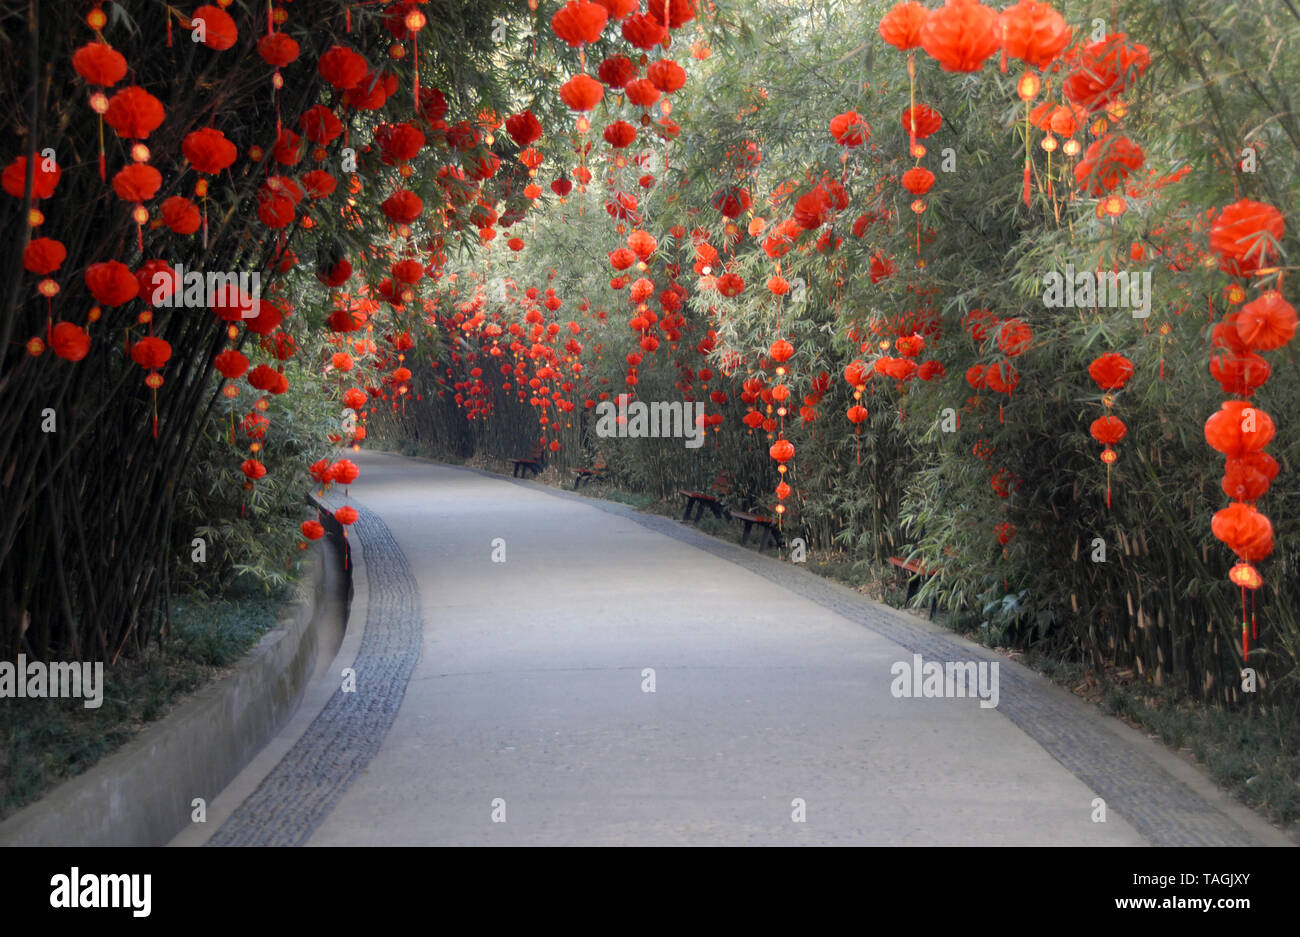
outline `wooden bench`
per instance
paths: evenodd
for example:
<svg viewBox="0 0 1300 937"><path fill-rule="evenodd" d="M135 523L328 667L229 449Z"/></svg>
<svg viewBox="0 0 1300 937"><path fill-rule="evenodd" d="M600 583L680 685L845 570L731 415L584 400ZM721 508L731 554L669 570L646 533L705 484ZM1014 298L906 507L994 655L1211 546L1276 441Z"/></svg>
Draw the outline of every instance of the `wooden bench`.
<svg viewBox="0 0 1300 937"><path fill-rule="evenodd" d="M582 483L589 483L594 479L599 478L606 478L609 469L603 459L598 458L590 468L582 468L574 469L575 475L573 488L576 492Z"/></svg>
<svg viewBox="0 0 1300 937"><path fill-rule="evenodd" d="M527 477L527 472L531 471L536 476L544 466L546 458L545 449L541 443L537 443L533 448L528 457L508 460L514 465L512 477Z"/></svg>
<svg viewBox="0 0 1300 937"><path fill-rule="evenodd" d="M923 580L935 574L935 570L928 570L915 560L906 560L900 557L889 557L889 563L895 567L908 573L906 602L909 606L921 587ZM937 598L932 598L929 606L930 618L934 618L937 605Z"/></svg>
<svg viewBox="0 0 1300 937"><path fill-rule="evenodd" d="M721 499L731 492L731 480L723 474L719 474L711 487L710 491L680 490L679 493L685 498L686 504L682 519L684 521L691 520L691 512L695 512L694 522L698 522L702 517L703 511L707 506L715 518L723 518L727 513Z"/></svg>
<svg viewBox="0 0 1300 937"><path fill-rule="evenodd" d="M743 512L731 511L731 517L744 523L742 535L740 542L742 546L746 545L753 526L758 525L762 531L759 544L759 553L763 552L769 538L775 547L780 544L780 536L777 521L771 518Z"/></svg>

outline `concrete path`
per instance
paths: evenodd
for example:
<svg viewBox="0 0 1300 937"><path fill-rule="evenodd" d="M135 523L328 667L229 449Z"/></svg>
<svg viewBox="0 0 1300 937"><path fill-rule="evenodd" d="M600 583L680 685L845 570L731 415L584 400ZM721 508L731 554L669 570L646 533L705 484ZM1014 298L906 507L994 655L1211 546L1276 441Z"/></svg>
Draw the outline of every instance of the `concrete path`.
<svg viewBox="0 0 1300 937"><path fill-rule="evenodd" d="M334 668L288 729L210 807L208 824L177 837L177 844L462 845L788 845L1097 845L1286 843L1268 825L1221 795L1191 766L1022 668L915 618L872 603L791 563L715 540L669 520L536 485L418 460L362 452L361 477L350 493L363 516L352 532L357 590L346 644ZM922 660L999 662L999 706L985 709L976 698L895 698L891 667ZM356 671L357 692L341 693L339 671L348 664Z"/></svg>

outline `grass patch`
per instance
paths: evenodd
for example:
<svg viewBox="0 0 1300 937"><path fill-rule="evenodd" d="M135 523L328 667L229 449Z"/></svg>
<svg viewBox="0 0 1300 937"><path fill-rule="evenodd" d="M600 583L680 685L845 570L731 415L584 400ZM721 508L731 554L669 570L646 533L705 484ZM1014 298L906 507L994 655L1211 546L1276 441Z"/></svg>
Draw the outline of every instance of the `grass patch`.
<svg viewBox="0 0 1300 937"><path fill-rule="evenodd" d="M0 710L0 819L7 816L63 781L83 772L165 714L184 697L203 686L244 655L273 625L289 590L270 595L251 585L239 587L223 600L196 595L172 600L172 626L168 634L136 659L122 660L111 670L105 668L102 706L87 710L80 699L28 699L8 701Z"/></svg>

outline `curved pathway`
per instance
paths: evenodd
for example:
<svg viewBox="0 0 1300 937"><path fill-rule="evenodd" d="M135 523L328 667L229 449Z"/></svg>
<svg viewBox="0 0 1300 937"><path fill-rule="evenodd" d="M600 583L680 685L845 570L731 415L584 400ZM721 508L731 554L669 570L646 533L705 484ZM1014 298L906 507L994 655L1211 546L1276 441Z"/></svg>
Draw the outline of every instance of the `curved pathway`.
<svg viewBox="0 0 1300 937"><path fill-rule="evenodd" d="M818 844L905 845L1189 845L1285 843L1267 824L1220 794L1192 766L1025 669L911 616L875 604L794 564L719 541L667 518L485 473L383 454L361 453L353 500L363 511L352 535L357 591L345 649L292 724L211 806L207 832L187 831L176 843L297 845L523 844L534 845ZM976 698L895 698L892 667L922 660L998 663L998 706L984 708ZM341 691L341 666L356 670L356 692Z"/></svg>

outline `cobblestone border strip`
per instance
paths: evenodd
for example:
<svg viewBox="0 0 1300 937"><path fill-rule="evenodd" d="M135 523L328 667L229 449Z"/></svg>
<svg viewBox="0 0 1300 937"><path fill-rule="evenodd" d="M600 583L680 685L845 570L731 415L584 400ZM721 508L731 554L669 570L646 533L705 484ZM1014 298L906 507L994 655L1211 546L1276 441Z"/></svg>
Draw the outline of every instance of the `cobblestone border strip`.
<svg viewBox="0 0 1300 937"><path fill-rule="evenodd" d="M376 754L397 713L421 650L422 624L418 586L404 554L379 516L352 500L360 518L352 525L354 553L358 541L362 544L369 594L365 629L355 662L356 693L337 691L292 748L209 840L208 846L301 846L327 816L350 784Z"/></svg>
<svg viewBox="0 0 1300 937"><path fill-rule="evenodd" d="M1257 840L1240 825L1146 755L1063 702L1039 691L1030 680L1031 672L1019 667L1000 667L1000 712L1097 794L1110 809L1128 820L1153 846L1256 846ZM902 615L888 614L853 590L790 564L715 538L665 516L643 513L629 506L588 497L527 480L519 480L476 469L464 469L567 500L576 501L626 519L727 560L871 630L910 651L938 661L1002 661L1007 660L910 623Z"/></svg>

